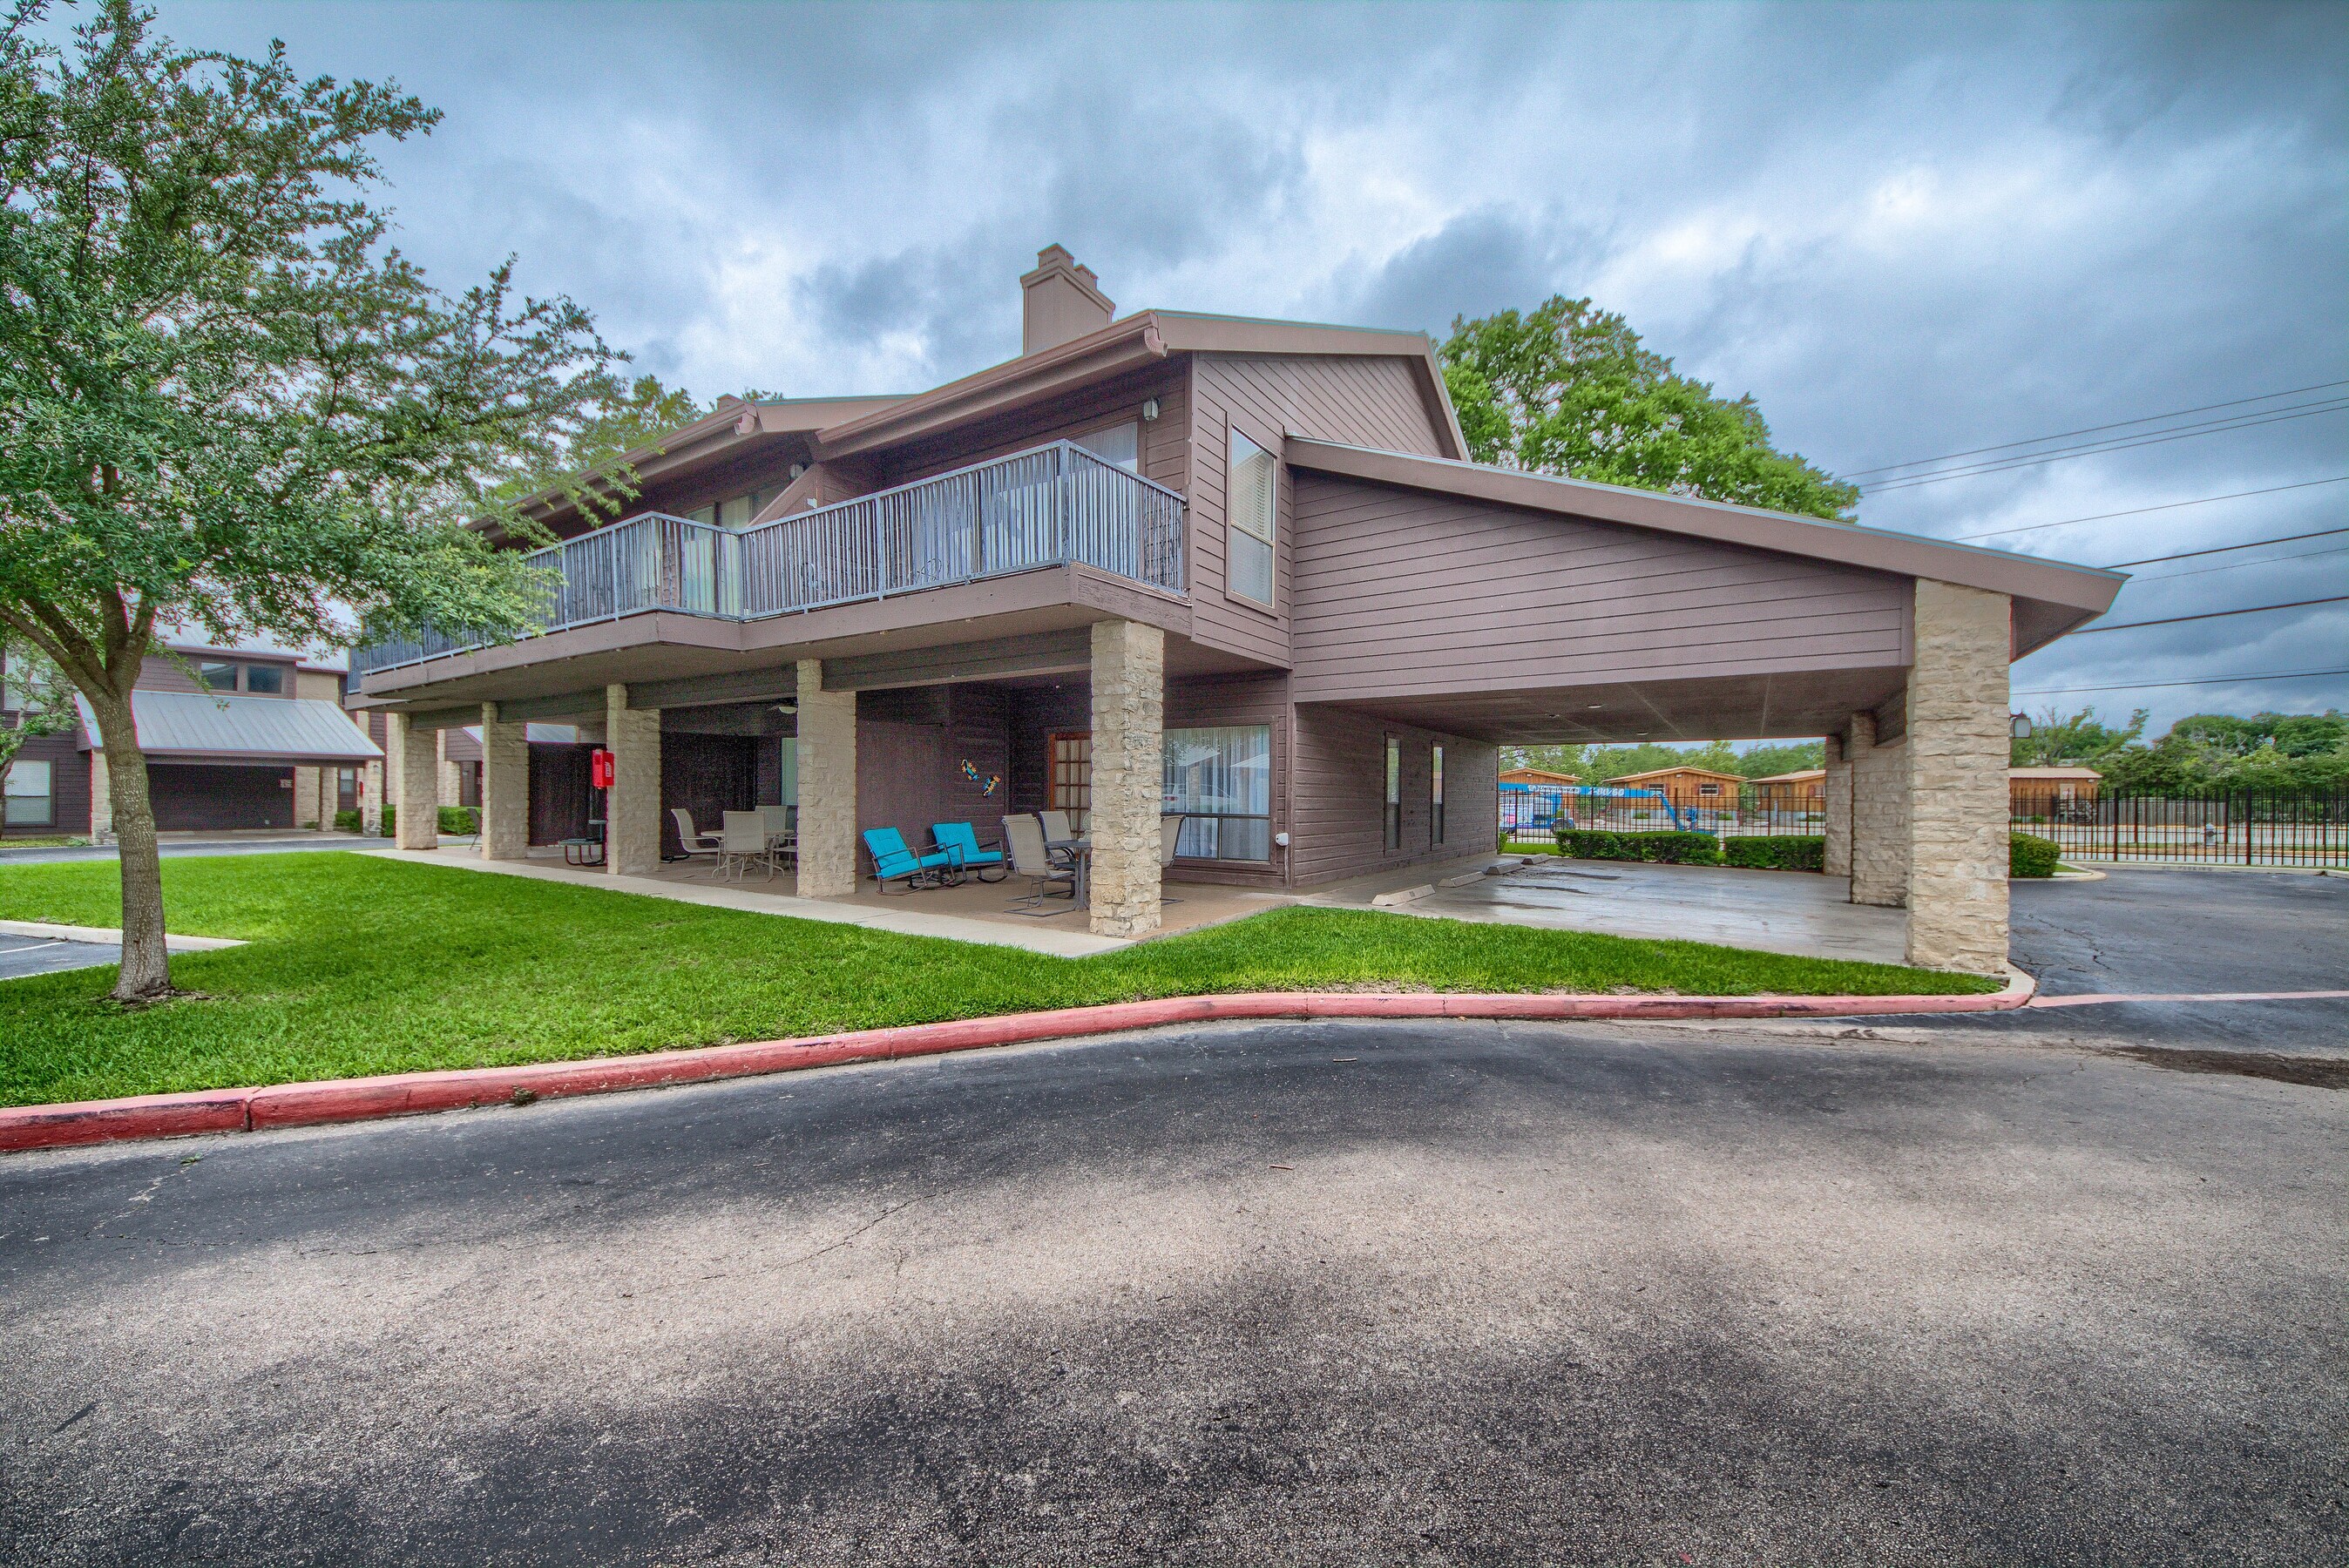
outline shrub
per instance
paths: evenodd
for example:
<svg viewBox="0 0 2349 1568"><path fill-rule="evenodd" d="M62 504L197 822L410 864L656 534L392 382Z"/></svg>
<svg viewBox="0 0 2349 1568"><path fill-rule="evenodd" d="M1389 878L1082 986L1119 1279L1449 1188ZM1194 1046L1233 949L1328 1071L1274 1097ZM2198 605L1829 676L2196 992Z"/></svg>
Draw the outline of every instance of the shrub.
<svg viewBox="0 0 2349 1568"><path fill-rule="evenodd" d="M2013 832L2010 836L2010 877L2014 878L2045 878L2054 876L2060 858L2060 847L2054 841L2029 833Z"/></svg>
<svg viewBox="0 0 2349 1568"><path fill-rule="evenodd" d="M336 830L356 834L362 830L362 815L357 810L337 810L333 820Z"/></svg>
<svg viewBox="0 0 2349 1568"><path fill-rule="evenodd" d="M444 834L463 835L479 833L479 808L441 806L439 810L438 821L438 831Z"/></svg>
<svg viewBox="0 0 2349 1568"><path fill-rule="evenodd" d="M387 804L382 808L380 820L380 833L387 838L396 837L396 805Z"/></svg>
<svg viewBox="0 0 2349 1568"><path fill-rule="evenodd" d="M1555 832L1561 854L1583 859L1631 861L1663 863L1719 864L1722 859L1719 841L1710 833L1680 831L1613 832L1560 828Z"/></svg>
<svg viewBox="0 0 2349 1568"><path fill-rule="evenodd" d="M1735 867L1806 872L1824 871L1824 836L1786 835L1730 838L1722 841L1722 863Z"/></svg>

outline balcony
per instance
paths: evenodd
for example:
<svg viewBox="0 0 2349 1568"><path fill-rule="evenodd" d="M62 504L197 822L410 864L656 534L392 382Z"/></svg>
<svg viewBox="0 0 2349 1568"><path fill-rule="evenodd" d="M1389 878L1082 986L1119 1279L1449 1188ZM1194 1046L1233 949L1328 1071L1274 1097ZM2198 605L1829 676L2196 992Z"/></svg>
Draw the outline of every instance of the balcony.
<svg viewBox="0 0 2349 1568"><path fill-rule="evenodd" d="M734 621L757 621L1054 566L1081 564L1177 595L1185 592L1183 497L1062 441L745 530L732 531L660 513L641 514L531 554L530 564L542 569L542 603L524 636L539 635L657 610ZM417 638L371 641L352 651L351 670L360 677L506 640L429 630Z"/></svg>

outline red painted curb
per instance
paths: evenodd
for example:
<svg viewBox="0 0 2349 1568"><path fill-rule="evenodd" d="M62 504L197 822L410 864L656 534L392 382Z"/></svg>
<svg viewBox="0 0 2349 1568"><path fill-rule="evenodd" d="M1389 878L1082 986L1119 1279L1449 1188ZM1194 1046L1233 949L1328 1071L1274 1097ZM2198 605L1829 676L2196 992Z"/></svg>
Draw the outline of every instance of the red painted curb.
<svg viewBox="0 0 2349 1568"><path fill-rule="evenodd" d="M509 1102L519 1090L543 1099L769 1074L850 1062L909 1057L1187 1023L1237 1019L1475 1017L1529 1020L1816 1017L2004 1011L2026 1006L2035 988L2026 979L1989 995L1789 997L1581 996L1512 994L1251 993L1178 997L854 1032L806 1038L673 1050L583 1061L435 1071L0 1109L0 1152L110 1141L363 1120Z"/></svg>

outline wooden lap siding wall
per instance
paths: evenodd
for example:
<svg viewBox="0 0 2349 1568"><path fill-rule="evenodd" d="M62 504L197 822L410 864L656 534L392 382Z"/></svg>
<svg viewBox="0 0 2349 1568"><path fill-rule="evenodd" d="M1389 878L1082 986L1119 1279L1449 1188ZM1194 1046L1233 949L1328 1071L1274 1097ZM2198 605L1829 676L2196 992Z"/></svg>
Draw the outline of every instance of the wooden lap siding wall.
<svg viewBox="0 0 2349 1568"><path fill-rule="evenodd" d="M1494 850L1497 832L1497 748L1490 745L1392 721L1351 709L1308 704L1295 707L1294 770L1289 774L1295 881L1309 883ZM1391 735L1400 743L1402 820L1401 848L1387 849L1385 832L1385 742ZM1444 843L1433 843L1431 832L1431 747L1444 747L1446 819Z"/></svg>
<svg viewBox="0 0 2349 1568"><path fill-rule="evenodd" d="M1235 426L1254 443L1277 455L1287 434L1421 455L1444 456L1444 446L1407 362L1398 357L1197 356L1191 362L1192 449L1188 561L1195 640L1284 666L1291 657L1288 621L1293 554L1293 482L1284 463L1278 501L1274 605L1268 610L1226 594L1224 524L1230 431Z"/></svg>
<svg viewBox="0 0 2349 1568"><path fill-rule="evenodd" d="M1517 687L1762 673L1776 669L1896 667L1908 662L1909 583L1895 576L1826 562L1306 473L1299 479L1297 536L1304 562L1295 617L1297 696L1300 701L1365 699ZM1518 634L1496 640L1495 625L1516 628Z"/></svg>

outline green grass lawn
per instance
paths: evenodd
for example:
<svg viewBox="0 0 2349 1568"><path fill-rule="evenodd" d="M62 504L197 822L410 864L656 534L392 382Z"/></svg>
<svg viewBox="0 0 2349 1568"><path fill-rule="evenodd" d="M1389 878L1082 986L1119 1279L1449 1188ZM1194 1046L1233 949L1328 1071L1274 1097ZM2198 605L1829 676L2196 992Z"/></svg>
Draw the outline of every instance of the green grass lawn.
<svg viewBox="0 0 2349 1568"><path fill-rule="evenodd" d="M381 1073L561 1059L1187 994L1330 987L1541 992L1672 990L1686 994L1974 992L1999 983L1894 966L1789 957L1688 943L1645 941L1350 911L1291 908L1081 961L719 909L543 882L321 852L176 859L163 863L168 923L173 934L244 938L251 946L173 957L174 983L209 995L128 1011L106 1001L110 966L0 982L0 1104L23 1104ZM0 917L109 927L119 923L118 871L111 861L0 867Z"/></svg>

